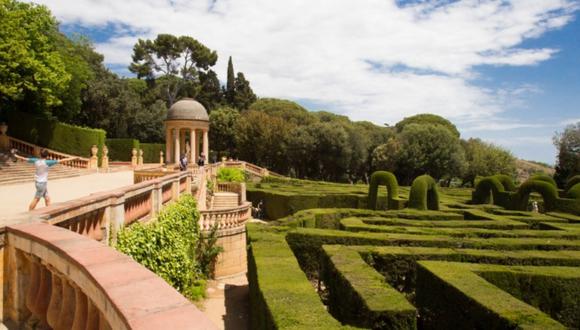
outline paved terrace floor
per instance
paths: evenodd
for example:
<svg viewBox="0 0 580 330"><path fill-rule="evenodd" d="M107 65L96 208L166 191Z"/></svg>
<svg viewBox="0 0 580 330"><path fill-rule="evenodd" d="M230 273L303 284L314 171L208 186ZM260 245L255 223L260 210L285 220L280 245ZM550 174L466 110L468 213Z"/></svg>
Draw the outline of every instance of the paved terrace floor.
<svg viewBox="0 0 580 330"><path fill-rule="evenodd" d="M106 191L133 184L133 171L121 171L123 172L103 173L98 173L63 179L49 180L48 185L48 191L53 204L78 198L98 192ZM0 185L0 227L12 223L25 216L24 214L28 209L28 205L34 196L35 190L34 182L27 182L18 184ZM41 200L37 206L37 209L44 207L44 200Z"/></svg>

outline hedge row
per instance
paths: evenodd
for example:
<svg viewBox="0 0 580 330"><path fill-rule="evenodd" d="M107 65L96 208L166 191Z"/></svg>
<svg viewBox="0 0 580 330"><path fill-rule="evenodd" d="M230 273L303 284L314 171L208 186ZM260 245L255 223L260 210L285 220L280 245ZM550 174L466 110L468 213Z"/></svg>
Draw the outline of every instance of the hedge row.
<svg viewBox="0 0 580 330"><path fill-rule="evenodd" d="M328 291L328 304L329 312L344 323L359 327L378 329L399 329L404 330L417 328L416 320L417 316L416 310L406 299L402 294L386 283L383 276L367 264L356 251L340 246L325 246L321 277Z"/></svg>
<svg viewBox="0 0 580 330"><path fill-rule="evenodd" d="M423 175L414 179L411 188L409 199L409 208L412 208L420 210L439 210L439 195L437 190L437 186L435 180L431 176L427 175Z"/></svg>
<svg viewBox="0 0 580 330"><path fill-rule="evenodd" d="M104 130L87 128L61 123L55 120L48 119L21 112L7 111L6 118L8 126L8 135L28 142L39 146L44 147L60 152L68 154L87 158L91 156L90 150L93 145L97 145L99 149L98 156L101 157L101 151L106 139L106 133Z"/></svg>
<svg viewBox="0 0 580 330"><path fill-rule="evenodd" d="M459 328L490 329L568 329L565 325L558 322L539 310L515 298L507 292L495 286L476 273L483 272L494 272L505 273L513 271L527 274L534 277L538 276L555 275L550 270L537 267L522 267L514 268L502 266L428 261L418 261L416 300L423 318L426 322L424 328L429 329L434 328L455 329ZM568 312L569 306L554 304L546 307L557 317L562 310ZM562 268L556 270L561 277L567 277L565 272L570 272L578 278L578 268ZM461 312L457 312L457 306L461 306ZM578 286L578 279L574 285ZM566 298L564 302L570 301Z"/></svg>
<svg viewBox="0 0 580 330"><path fill-rule="evenodd" d="M396 210L401 209L405 207L405 201L399 198L398 183L395 175L390 172L384 171L377 171L372 174L370 180L368 196L368 208L373 210L377 210L377 199L378 189L380 185L385 185L387 189L387 205L388 209L392 209Z"/></svg>
<svg viewBox="0 0 580 330"><path fill-rule="evenodd" d="M328 314L319 297L300 268L292 252L289 248L284 238L284 233L277 232L275 228L268 230L266 226L255 224L247 224L248 238L251 244L248 254L248 272L250 309L250 329L333 329L350 328L342 325Z"/></svg>
<svg viewBox="0 0 580 330"><path fill-rule="evenodd" d="M112 161L125 161L123 162L131 161L132 155L132 150L134 149L138 150L140 148L140 144L138 140L134 139L126 138L121 138L117 139L107 139L106 143L109 150L109 159Z"/></svg>
<svg viewBox="0 0 580 330"><path fill-rule="evenodd" d="M140 143L140 147L143 151L144 164L145 163L159 163L160 161L160 151L163 151L165 155L165 144L159 143Z"/></svg>

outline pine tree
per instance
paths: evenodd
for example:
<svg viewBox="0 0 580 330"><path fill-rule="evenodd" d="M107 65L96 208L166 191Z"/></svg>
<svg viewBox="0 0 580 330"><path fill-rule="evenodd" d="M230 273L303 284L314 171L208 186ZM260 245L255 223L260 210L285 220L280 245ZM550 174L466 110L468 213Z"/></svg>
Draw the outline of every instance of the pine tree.
<svg viewBox="0 0 580 330"><path fill-rule="evenodd" d="M250 81L246 80L243 73L239 72L235 80L235 90L233 106L240 110L244 110L248 109L251 104L255 102L257 98L250 86Z"/></svg>
<svg viewBox="0 0 580 330"><path fill-rule="evenodd" d="M235 91L235 79L233 65L232 61L232 57L231 56L229 57L227 73L226 93L225 98L226 96L226 102L231 105L235 104L234 103Z"/></svg>

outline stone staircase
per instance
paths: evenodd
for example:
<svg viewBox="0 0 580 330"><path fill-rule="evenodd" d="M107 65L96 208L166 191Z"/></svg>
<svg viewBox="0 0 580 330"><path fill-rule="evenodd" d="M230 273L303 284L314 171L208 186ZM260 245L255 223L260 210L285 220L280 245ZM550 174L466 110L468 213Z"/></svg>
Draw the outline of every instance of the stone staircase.
<svg viewBox="0 0 580 330"><path fill-rule="evenodd" d="M8 153L0 153L0 185L3 185L26 182L33 182L35 170L34 165L20 160L14 162ZM61 164L56 165L51 167L49 171L49 180L79 176L85 174L93 173L94 171L89 170L69 167Z"/></svg>
<svg viewBox="0 0 580 330"><path fill-rule="evenodd" d="M239 196L237 193L227 192L216 192L213 196L213 205L212 209L228 209L235 208L239 206Z"/></svg>

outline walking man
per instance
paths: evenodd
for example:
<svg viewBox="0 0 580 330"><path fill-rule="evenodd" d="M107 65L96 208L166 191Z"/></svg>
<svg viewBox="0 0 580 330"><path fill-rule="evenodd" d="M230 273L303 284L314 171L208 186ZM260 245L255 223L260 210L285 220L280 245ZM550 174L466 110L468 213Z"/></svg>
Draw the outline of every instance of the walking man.
<svg viewBox="0 0 580 330"><path fill-rule="evenodd" d="M35 165L35 182L36 192L34 197L29 206L29 210L33 210L41 198L44 198L46 207L50 205L50 198L47 191L48 171L49 167L56 165L56 164L76 159L79 157L71 157L63 159L57 160L50 160L46 159L48 156L48 152L46 149L42 149L40 153L40 158L33 157L29 158L23 157L16 154L16 150L12 149L12 154L17 158L26 161Z"/></svg>

